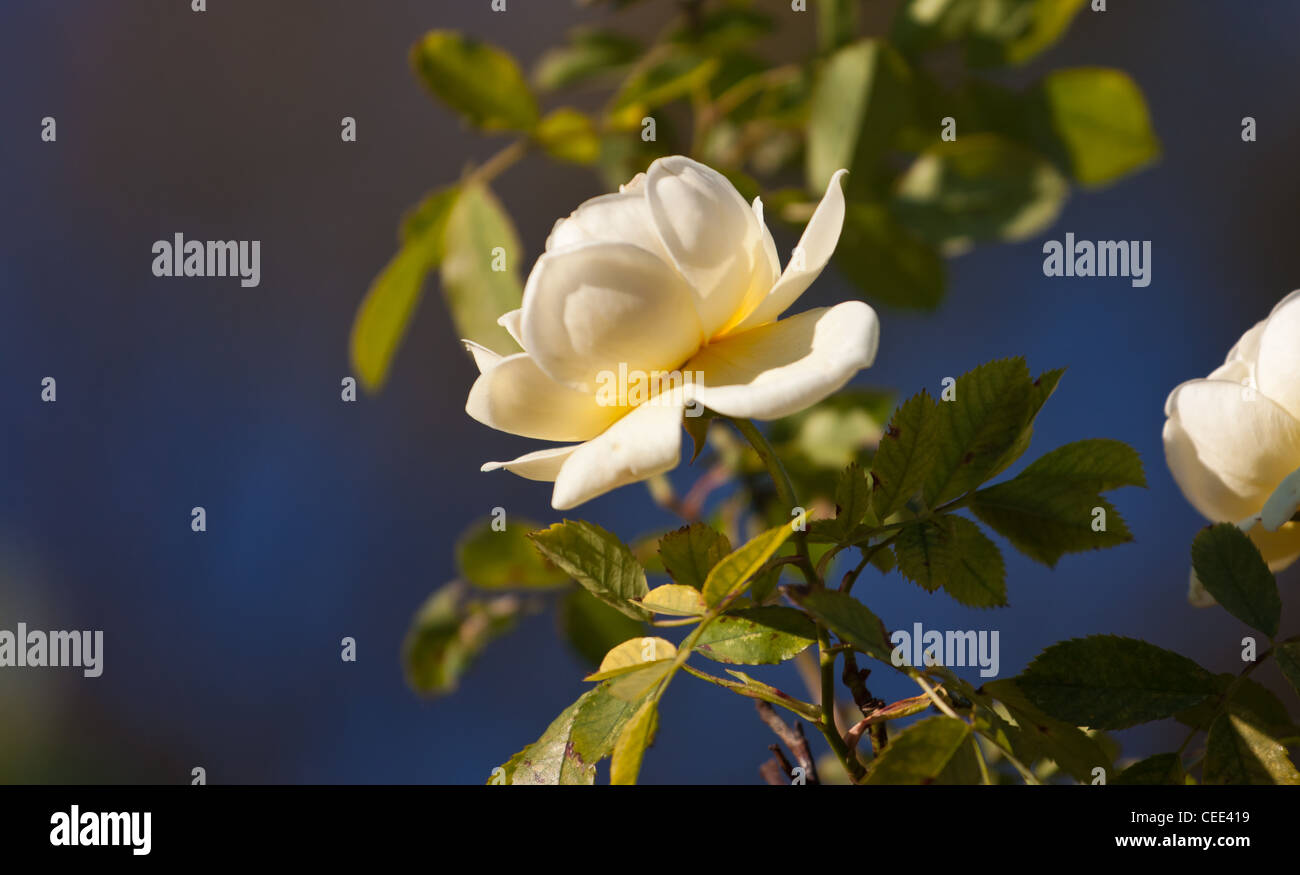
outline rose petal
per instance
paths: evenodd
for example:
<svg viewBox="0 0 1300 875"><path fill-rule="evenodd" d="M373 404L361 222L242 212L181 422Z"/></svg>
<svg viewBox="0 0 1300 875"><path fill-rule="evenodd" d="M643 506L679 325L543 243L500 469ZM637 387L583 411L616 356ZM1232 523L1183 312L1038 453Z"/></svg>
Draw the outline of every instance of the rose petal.
<svg viewBox="0 0 1300 875"><path fill-rule="evenodd" d="M603 195L586 201L568 217L557 221L545 244L546 252L567 248L581 243L604 242L619 242L635 245L657 255L666 262L671 263L666 250L656 231L648 203L639 183L635 179L616 193Z"/></svg>
<svg viewBox="0 0 1300 875"><path fill-rule="evenodd" d="M848 171L840 170L835 173L829 183L825 194L807 225L790 262L766 297L740 321L735 330L740 331L775 320L796 301L820 274L833 254L842 230L845 214L845 202L841 181Z"/></svg>
<svg viewBox="0 0 1300 875"><path fill-rule="evenodd" d="M690 372L696 383L688 388L688 396L723 415L772 420L803 410L839 389L857 372L873 363L878 344L879 322L873 309L861 301L850 301L831 308L819 308L739 334L733 334L706 347L681 369Z"/></svg>
<svg viewBox="0 0 1300 875"><path fill-rule="evenodd" d="M1282 406L1295 417L1300 418L1300 290L1291 293L1276 306L1266 321L1265 327L1259 337L1256 376L1261 391Z"/></svg>
<svg viewBox="0 0 1300 875"><path fill-rule="evenodd" d="M683 397L680 389L657 397L629 413L600 435L577 447L564 464L555 483L552 505L556 510L567 510L614 489L673 469L679 462L682 427Z"/></svg>
<svg viewBox="0 0 1300 875"><path fill-rule="evenodd" d="M497 321L497 324L504 328L521 348L523 347L522 336L520 329L522 314L522 307L503 314Z"/></svg>
<svg viewBox="0 0 1300 875"><path fill-rule="evenodd" d="M507 462L489 462L482 465L481 470L487 472L503 468L526 479L547 482L554 482L563 464L579 445L570 446L550 448L529 453Z"/></svg>
<svg viewBox="0 0 1300 875"><path fill-rule="evenodd" d="M1258 512L1271 492L1290 473L1300 466L1300 423L1262 393L1254 391L1252 400L1245 400L1246 390L1236 383L1195 379L1178 387L1168 396L1164 437L1167 465L1188 501L1211 521L1236 521Z"/></svg>
<svg viewBox="0 0 1300 875"><path fill-rule="evenodd" d="M672 370L694 353L704 340L693 306L691 290L672 267L645 250L628 244L588 243L542 255L529 277L524 294L522 329L524 345L540 367L555 380L578 389L594 392L602 373L617 373L620 363L632 371Z"/></svg>
<svg viewBox="0 0 1300 875"><path fill-rule="evenodd" d="M1300 555L1300 525L1291 521L1275 532L1270 532L1258 526L1250 530L1249 535L1261 552L1271 571L1277 573L1292 565Z"/></svg>
<svg viewBox="0 0 1300 875"><path fill-rule="evenodd" d="M463 339L461 342L472 357L480 373L484 373L494 367L503 359L501 355L482 345L469 340Z"/></svg>
<svg viewBox="0 0 1300 875"><path fill-rule="evenodd" d="M754 212L725 177L713 169L680 155L657 159L646 172L645 193L654 224L670 258L695 292L695 301L705 335L710 337L735 316L751 286L762 243L760 229Z"/></svg>
<svg viewBox="0 0 1300 875"><path fill-rule="evenodd" d="M494 367L481 374L472 387L466 405L467 413L481 423L505 432L538 439L561 441L582 441L597 435L626 412L625 408L599 405L594 396L576 391L554 381L543 372L528 353L519 353L504 358Z"/></svg>

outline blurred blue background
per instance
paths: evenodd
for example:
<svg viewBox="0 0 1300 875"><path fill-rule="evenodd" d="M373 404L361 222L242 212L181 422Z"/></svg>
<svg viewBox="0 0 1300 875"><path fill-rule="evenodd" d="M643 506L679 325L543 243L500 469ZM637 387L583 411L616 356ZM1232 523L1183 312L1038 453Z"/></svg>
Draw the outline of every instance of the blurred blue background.
<svg viewBox="0 0 1300 875"><path fill-rule="evenodd" d="M462 407L474 373L431 286L382 395L342 404L349 326L363 290L394 250L397 217L424 192L498 149L429 100L408 71L407 49L427 28L452 26L509 48L528 65L571 26L605 16L563 0L510 0L508 13L492 14L488 2L215 2L198 15L184 2L11 2L0 7L0 625L105 630L105 672L0 670L0 781L183 782L201 765L212 782L480 782L581 692L582 665L556 637L550 615L538 615L488 651L452 697L424 702L405 688L398 651L411 615L427 594L454 575L452 544L465 525L496 506L549 523L549 487L477 468L533 447L470 421ZM1208 373L1242 332L1300 282L1298 227L1297 3L1151 0L1081 15L1066 39L1022 74L1089 63L1126 69L1144 89L1165 153L1160 164L1107 190L1075 193L1049 238L1153 240L1153 283L1138 290L1123 279L1046 279L1041 242L987 247L951 262L951 290L936 316L884 312L879 361L855 382L911 393L994 357L1023 353L1034 370L1070 368L1039 422L1031 457L1076 438L1105 436L1132 442L1146 462L1151 487L1115 496L1138 541L1122 549L1066 557L1053 572L1006 551L1011 607L995 612L970 611L891 576L858 587L893 625L1000 629L1004 677L1060 638L1103 632L1142 636L1224 671L1236 671L1244 627L1221 611L1186 605L1189 544L1202 520L1184 501L1165 468L1160 441L1164 396L1179 381ZM754 782L771 740L746 701L684 677L673 685L642 778L648 782ZM534 257L553 221L602 188L593 173L529 158L495 185ZM262 283L152 277L150 244L179 231L194 239L261 239ZM632 486L583 507L581 513L626 537L676 524ZM1183 730L1172 725L1121 734L1130 756L1178 745ZM854 292L828 271L803 304L835 303ZM811 16L792 15L775 40L787 49L811 39ZM1284 634L1300 631L1294 571L1283 574ZM627 21L649 33L668 9L656 0ZM340 142L339 119L357 117L359 142ZM1259 142L1240 141L1242 116L1258 118ZM40 119L57 117L58 143L40 142ZM190 532L190 507L207 508L208 532ZM40 403L43 376L57 377L58 402ZM339 661L342 636L358 640L358 662ZM802 693L792 670L758 674ZM911 694L884 683L878 695Z"/></svg>

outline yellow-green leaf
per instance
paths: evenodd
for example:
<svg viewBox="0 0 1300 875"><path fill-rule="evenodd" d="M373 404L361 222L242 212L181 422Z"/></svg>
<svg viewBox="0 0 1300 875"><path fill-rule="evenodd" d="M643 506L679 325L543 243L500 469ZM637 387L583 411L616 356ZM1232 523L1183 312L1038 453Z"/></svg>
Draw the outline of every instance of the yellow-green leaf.
<svg viewBox="0 0 1300 875"><path fill-rule="evenodd" d="M510 54L501 49L449 30L436 30L428 33L411 50L411 64L420 79L428 89L472 124L486 131L509 130L525 131L531 129L538 117L537 103L520 69Z"/></svg>
<svg viewBox="0 0 1300 875"><path fill-rule="evenodd" d="M599 159L601 146L599 134L592 119L576 109L563 107L553 111L540 121L534 133L535 140L550 156L562 161L582 165L592 165Z"/></svg>
<svg viewBox="0 0 1300 875"><path fill-rule="evenodd" d="M793 533L796 527L806 522L806 512L790 522L779 525L759 535L727 556L710 571L703 587L704 599L708 605L715 606L742 592L750 578L754 575Z"/></svg>
<svg viewBox="0 0 1300 875"><path fill-rule="evenodd" d="M686 617L703 615L707 608L699 590L682 584L665 584L651 590L641 601L644 607L658 614Z"/></svg>
<svg viewBox="0 0 1300 875"><path fill-rule="evenodd" d="M645 751L653 741L657 725L657 704L653 699L644 703L623 729L614 747L610 770L610 779L612 785L631 785L636 783L640 770Z"/></svg>
<svg viewBox="0 0 1300 875"><path fill-rule="evenodd" d="M458 199L448 218L444 236L445 252L441 267L443 292L459 337L476 342L502 355L520 350L518 345L497 321L502 314L520 307L523 287L518 275L522 248L513 223L486 185L473 185L466 188Z"/></svg>
<svg viewBox="0 0 1300 875"><path fill-rule="evenodd" d="M415 308L421 299L426 276L442 262L445 249L444 236L450 214L458 198L459 190L455 187L437 191L425 198L404 225L403 245L370 285L355 316L350 339L350 358L357 377L367 390L376 391L385 383L393 357L404 336Z"/></svg>

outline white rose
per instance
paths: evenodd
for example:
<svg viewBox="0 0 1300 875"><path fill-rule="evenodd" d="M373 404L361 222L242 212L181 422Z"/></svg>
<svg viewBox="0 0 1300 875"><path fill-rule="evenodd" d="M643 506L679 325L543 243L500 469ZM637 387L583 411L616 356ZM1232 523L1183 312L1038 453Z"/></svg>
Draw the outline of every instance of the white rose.
<svg viewBox="0 0 1300 875"><path fill-rule="evenodd" d="M1163 433L1167 464L1188 501L1212 522L1234 522L1247 531L1274 572L1283 569L1300 557L1300 526L1291 521L1300 500L1300 382L1300 290L1283 299L1266 319L1247 331L1229 353L1224 364L1204 379L1192 380L1175 388L1166 402L1167 421ZM1191 585L1193 600L1205 600L1194 577Z"/></svg>
<svg viewBox="0 0 1300 875"><path fill-rule="evenodd" d="M578 443L535 451L512 461L487 463L482 470L504 468L528 479L555 482L552 507L567 510L613 489L669 470L679 464L683 411L698 404L729 416L767 420L790 415L827 397L875 359L879 327L875 311L857 300L775 321L821 273L839 240L845 209L840 170L808 223L792 261L782 273L772 236L764 224L760 199L749 205L723 175L688 158L675 156L659 159L616 193L591 199L556 224L527 280L521 307L499 320L525 351L504 357L467 341L481 372L470 392L465 410L475 419L498 430L536 439ZM641 403L611 404L597 393L605 378L621 368L633 373L680 372L694 376Z"/></svg>

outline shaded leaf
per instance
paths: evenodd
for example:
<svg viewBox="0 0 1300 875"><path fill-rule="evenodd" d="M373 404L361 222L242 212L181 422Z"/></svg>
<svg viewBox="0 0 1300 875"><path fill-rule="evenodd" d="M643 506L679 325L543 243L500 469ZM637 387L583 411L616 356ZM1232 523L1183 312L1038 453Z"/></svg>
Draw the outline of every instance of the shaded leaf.
<svg viewBox="0 0 1300 875"><path fill-rule="evenodd" d="M1099 635L1062 642L1044 650L1015 682L1029 700L1048 714L1069 723L1101 729L1120 729L1174 715L1178 711L1197 705L1219 690L1215 677L1188 658L1140 640L1108 635Z"/></svg>
<svg viewBox="0 0 1300 875"><path fill-rule="evenodd" d="M1221 523L1202 530L1194 540L1191 551L1193 567L1202 584L1223 608L1243 622L1271 637L1277 635L1281 613L1281 601L1276 581L1259 550L1249 536L1232 523Z"/></svg>
<svg viewBox="0 0 1300 875"><path fill-rule="evenodd" d="M869 785L917 785L959 783L971 783L969 769L963 767L962 758L970 753L971 727L964 722L945 716L936 716L919 721L892 738L886 748L872 763L864 782Z"/></svg>
<svg viewBox="0 0 1300 875"><path fill-rule="evenodd" d="M1045 713L1028 698L1013 679L1003 679L985 684L981 689L999 700L1016 724L1020 734L1015 750L1030 762L1040 759L1048 759L1056 763L1063 771L1082 783L1091 783L1093 769L1100 767L1110 772L1112 768L1111 759L1096 740L1073 724L1055 718Z"/></svg>
<svg viewBox="0 0 1300 875"><path fill-rule="evenodd" d="M1037 235L1055 220L1069 192L1068 183L1051 163L1033 151L992 134L974 134L929 146L912 164L897 183L893 206L901 222L949 255L965 251L975 242L991 240L1016 241Z"/></svg>
<svg viewBox="0 0 1300 875"><path fill-rule="evenodd" d="M1268 735L1255 716L1244 709L1231 705L1211 725L1207 741L1203 779L1205 784L1267 784L1300 785L1300 773L1288 757L1286 747Z"/></svg>
<svg viewBox="0 0 1300 875"><path fill-rule="evenodd" d="M1111 783L1117 785L1176 785L1181 786L1186 783L1186 774L1179 756L1175 753L1164 753L1155 755L1137 762L1124 769Z"/></svg>
<svg viewBox="0 0 1300 875"><path fill-rule="evenodd" d="M642 48L635 39L610 30L591 28L573 30L570 36L569 44L547 50L538 61L534 71L534 80L540 88L548 90L563 88L595 79L618 74L640 56Z"/></svg>
<svg viewBox="0 0 1300 875"><path fill-rule="evenodd" d="M864 653L889 664L893 647L889 643L884 627L879 618L864 605L848 594L826 589L804 591L791 588L788 595L815 619L835 633L843 642Z"/></svg>
<svg viewBox="0 0 1300 875"><path fill-rule="evenodd" d="M598 599L584 588L577 586L570 590L559 605L558 618L562 635L582 659L593 667L598 666L606 653L617 644L644 633L644 625Z"/></svg>
<svg viewBox="0 0 1300 875"><path fill-rule="evenodd" d="M660 540L658 550L666 571L677 583L702 590L710 571L731 551L731 545L726 536L705 523L696 522L669 533Z"/></svg>
<svg viewBox="0 0 1300 875"><path fill-rule="evenodd" d="M565 585L568 581L568 575L545 560L536 550L528 537L529 532L536 528L536 523L516 516L506 523L501 531L494 530L492 520L479 521L462 535L455 548L457 565L462 578L475 586L488 589L511 588L544 589Z"/></svg>
<svg viewBox="0 0 1300 875"><path fill-rule="evenodd" d="M955 393L950 400L940 400L936 405L932 423L936 444L935 460L929 469L924 492L925 503L931 508L964 494L986 480L993 468L1019 437L1028 414L1033 385L1023 358L1009 358L986 363L958 377L950 390Z"/></svg>
<svg viewBox="0 0 1300 875"><path fill-rule="evenodd" d="M894 545L899 570L909 579L931 592L942 586L959 603L973 607L993 607L1006 605L1005 569L1000 550L970 520L956 516L945 516L908 526L901 530Z"/></svg>
<svg viewBox="0 0 1300 875"><path fill-rule="evenodd" d="M854 201L848 204L842 234L835 253L835 263L868 300L887 306L929 311L935 309L942 299L946 285L947 273L944 261L935 247L899 224L884 205Z"/></svg>
<svg viewBox="0 0 1300 875"><path fill-rule="evenodd" d="M515 596L504 596L488 600L467 599L466 587L458 581L443 587L429 597L414 616L403 643L403 663L407 682L416 692L428 695L442 695L455 690L460 678L488 643L512 629L524 606Z"/></svg>

